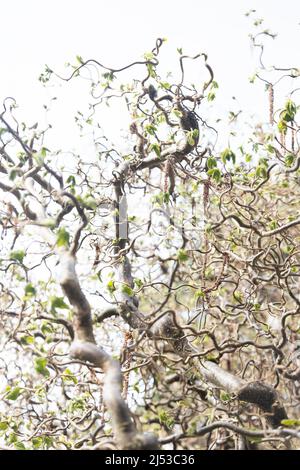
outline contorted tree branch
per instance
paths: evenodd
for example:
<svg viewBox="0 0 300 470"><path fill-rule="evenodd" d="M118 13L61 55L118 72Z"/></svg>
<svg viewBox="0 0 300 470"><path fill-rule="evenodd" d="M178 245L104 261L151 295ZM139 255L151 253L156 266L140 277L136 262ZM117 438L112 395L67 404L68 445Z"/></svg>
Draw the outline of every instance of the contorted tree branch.
<svg viewBox="0 0 300 470"><path fill-rule="evenodd" d="M64 252L60 257L60 268L59 281L62 288L69 301L73 307L74 317L74 327L75 337L70 349L70 354L73 358L94 364L96 367L100 367L104 373L103 395L104 401L111 415L114 433L118 446L122 449L153 449L157 448L157 442L154 436L150 435L143 435L138 433L133 422L128 408L121 395L121 391L122 377L119 363L113 359L101 348L97 346L94 338L90 305L81 289L75 270L75 255L69 252Z"/></svg>
<svg viewBox="0 0 300 470"><path fill-rule="evenodd" d="M185 137L178 143L161 150L159 156L147 157L143 151L143 160L137 164L124 163L114 171L115 205L119 210L115 222L117 243L114 251L119 258L117 265L117 280L121 283L128 286L132 289L134 285L129 258L125 253L129 242L127 236L129 228L125 188L125 182L130 175L141 169L160 167L161 163L170 156L174 157L174 163L178 162L187 157L197 146L199 139L199 124L194 112L186 110L182 104L185 97L178 94L174 98L169 95L160 98L159 103L165 99L169 102L175 101L176 107L181 113L179 125ZM270 386L258 381L248 382L225 371L214 363L207 361L192 360L193 365L199 369L204 379L213 386L219 387L227 392L236 396L239 400L257 405L266 415L272 427L280 427L282 419L287 419L287 415L278 393ZM187 339L185 334L178 323L174 314L167 314L149 323L138 309L138 302L135 296L122 292L118 296L118 312L131 327L140 331L145 331L148 336L155 339L162 337L171 345L172 349L184 359L188 361L191 356L197 356L197 352ZM189 139L189 133L195 136L194 142ZM165 111L167 123L171 123L169 117ZM150 96L156 105L158 100ZM194 97L195 105L200 97ZM212 81L213 73L209 66ZM145 91L150 95L149 88ZM182 76L183 68L181 60ZM119 217L122 212L122 219Z"/></svg>
<svg viewBox="0 0 300 470"><path fill-rule="evenodd" d="M115 360L101 348L97 346L93 330L91 308L87 299L81 288L76 272L76 253L78 249L81 233L88 223L84 210L74 196L63 189L63 179L51 169L51 172L60 183L61 191L55 193L55 200L59 202L63 208L64 212L68 212L75 206L80 216L81 223L74 236L73 243L69 249L64 246L56 247L56 238L43 219L39 219L38 214L29 209L19 191L5 185L0 186L5 191L11 192L23 208L24 212L29 219L29 223L40 226L45 240L50 246L55 247L59 262L58 281L63 291L73 308L73 327L72 332L73 340L70 350L70 354L74 359L93 364L104 372L103 395L104 402L111 416L114 434L118 447L122 449L156 449L158 444L153 434L142 434L137 431L126 403L122 397L122 376L119 363ZM22 141L16 131L12 131L11 127L7 124L7 131L22 144ZM40 177L36 177L39 167L34 172L36 182L41 183ZM24 181L32 176L32 171L24 175ZM71 200L72 204L66 204L66 199ZM1 121L6 124L5 120L0 116ZM49 165L43 165L50 171ZM55 191L50 186L49 192ZM30 156L33 152L27 151ZM67 206L69 211L64 211ZM43 213L43 207L39 208ZM42 188L47 185L41 184Z"/></svg>
<svg viewBox="0 0 300 470"><path fill-rule="evenodd" d="M4 311L9 337L35 356L39 354L36 371L44 376L47 387L60 379L66 400L75 408L83 403L73 403L66 382L71 379L79 391L91 385L92 395L103 391L89 367L91 378L80 376L79 385L63 361L65 350L58 347L70 341L56 326L60 323L74 338L70 352L75 362L98 367L104 372L103 401L111 416L112 434L119 448L152 448L169 443L183 447L186 441L202 448L238 448L233 439L236 433L247 438L262 438L276 446L289 445L289 438L299 436L298 430L273 428L295 425L298 372L293 346L297 341L299 302L295 287L300 256L295 230L299 222L295 215L299 193L296 177L299 155L296 150L296 111L290 102L282 112L291 133L294 158L288 153L286 174L282 169L289 148L275 142L271 153L270 136L258 147L263 156L257 168L236 167L237 159L231 147L218 154L212 143L217 132L203 120L202 101L212 97L217 86L205 54L188 58L179 51L180 82L175 84L164 82L160 76L158 55L163 41L159 39L154 49L142 60L119 69L103 67L98 61L82 61L67 80L88 70L105 70L99 82L91 73L93 102L87 125L96 117L97 107L107 100L124 97L131 115L130 140L132 151L125 155L95 134L95 160L89 162L77 155L71 155L74 172L59 171L59 160L45 148L36 152L40 142L34 128L34 138L25 137L6 107L2 117L0 172L3 176L0 187L8 199L3 208L3 233L12 243L0 271L13 272L26 294L23 299L17 289L0 286L6 301ZM82 434L83 438L70 445L75 448L108 448L114 446L103 410L100 405L90 402L83 415L69 418L62 406L60 424L68 436ZM46 269L53 250L59 260L57 280L71 306L73 327L63 315L66 304L51 293L52 273L48 282L49 300L44 283L40 289L32 266L23 260L27 252L12 251L19 241L35 243L24 235L28 227L36 227L47 243L33 250L33 261L41 248ZM200 91L186 84L185 61L203 59L208 78ZM126 86L113 86L118 74L134 66L146 69L146 77ZM37 414L33 408L32 415L38 422L28 439L42 436L41 429L52 436L56 418ZM102 335L108 337L114 354L117 342L114 327L124 336L120 362L97 345L102 344ZM81 282L80 265L81 252L97 274ZM140 223L131 215L132 207L141 197L145 197ZM136 403L134 421L123 397L134 388L129 400ZM157 438L140 432L140 422L151 431L154 425ZM28 391L35 389L30 379L20 372ZM44 342L42 347L32 343L31 331ZM264 299L264 290L271 286L275 294ZM56 334L45 341L49 324ZM281 170L280 184L273 185L277 170ZM101 314L99 304L104 300L109 307ZM168 229L162 235L159 230L166 220ZM38 323L38 332L33 321L48 320L46 325ZM176 425L180 428L172 435L169 430ZM14 152L12 143L17 143L19 155ZM251 405L257 406L263 413L256 413ZM280 325L273 329L274 317ZM80 426L86 419L90 423L85 427ZM207 434L207 442L198 440ZM177 208L182 219L176 218ZM125 379L122 392L122 373Z"/></svg>

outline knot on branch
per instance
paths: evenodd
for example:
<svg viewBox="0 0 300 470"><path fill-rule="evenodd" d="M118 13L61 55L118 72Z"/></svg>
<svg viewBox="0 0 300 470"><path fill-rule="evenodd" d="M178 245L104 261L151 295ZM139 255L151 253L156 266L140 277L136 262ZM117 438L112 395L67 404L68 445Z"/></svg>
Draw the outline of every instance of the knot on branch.
<svg viewBox="0 0 300 470"><path fill-rule="evenodd" d="M287 418L287 415L282 405L280 404L278 394L274 389L267 385L259 381L248 384L238 392L238 399L244 401L255 404L265 412L268 414L267 418L272 426L277 427L281 425L281 421Z"/></svg>

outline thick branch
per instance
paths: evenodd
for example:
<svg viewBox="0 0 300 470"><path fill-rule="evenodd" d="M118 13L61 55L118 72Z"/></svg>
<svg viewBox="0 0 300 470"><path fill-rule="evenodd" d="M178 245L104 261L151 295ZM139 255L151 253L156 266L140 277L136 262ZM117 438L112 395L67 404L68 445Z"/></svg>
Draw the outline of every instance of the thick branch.
<svg viewBox="0 0 300 470"><path fill-rule="evenodd" d="M60 256L60 268L59 281L64 292L73 307L74 315L74 327L75 339L71 347L70 352L71 356L82 361L89 362L102 369L104 373L104 378L103 395L104 401L111 415L113 428L116 440L120 448L127 449L153 449L157 448L157 441L155 437L151 435L142 435L138 433L133 422L128 408L121 395L122 381L122 376L119 364L114 360L101 348L97 346L94 338L90 306L80 286L75 268L75 257L68 252L63 251Z"/></svg>

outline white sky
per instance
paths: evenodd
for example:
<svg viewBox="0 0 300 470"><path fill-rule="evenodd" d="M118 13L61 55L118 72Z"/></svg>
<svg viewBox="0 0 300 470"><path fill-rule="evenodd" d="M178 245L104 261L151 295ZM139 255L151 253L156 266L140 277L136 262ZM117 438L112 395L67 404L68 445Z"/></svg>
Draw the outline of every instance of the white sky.
<svg viewBox="0 0 300 470"><path fill-rule="evenodd" d="M248 78L254 72L254 57L251 51L248 35L251 30L251 22L243 14L250 9L256 9L258 18L265 18L265 27L281 34L276 41L269 40L272 47L270 64L299 67L300 0L256 0L252 1L244 0L108 0L1 0L1 24L0 31L1 49L0 102L7 95L15 97L25 116L34 123L38 118L42 105L51 96L58 94L52 90L43 90L37 79L46 64L56 71L63 73L65 62L75 62L76 55L81 55L84 59L94 58L109 66L118 67L141 57L144 52L151 50L157 37L165 37L169 40L163 47L165 60L170 71L174 68L178 55L175 48L180 47L188 54L207 53L217 80L221 86L220 92L230 108L230 99L234 94L238 99L237 106L250 112L267 112L266 106L262 106L262 96L257 87L249 85ZM62 95L64 108L75 106L80 102L80 97L64 90ZM59 139L69 135L66 120L58 110L56 117L65 129ZM113 120L111 120L111 130L113 136ZM64 147L68 149L68 143L64 141Z"/></svg>

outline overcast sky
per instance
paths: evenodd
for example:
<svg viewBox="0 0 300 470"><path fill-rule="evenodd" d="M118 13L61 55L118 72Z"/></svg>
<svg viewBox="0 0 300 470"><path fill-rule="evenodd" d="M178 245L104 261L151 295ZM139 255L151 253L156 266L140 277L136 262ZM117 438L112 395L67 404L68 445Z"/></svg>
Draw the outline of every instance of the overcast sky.
<svg viewBox="0 0 300 470"><path fill-rule="evenodd" d="M76 55L81 55L84 59L95 58L109 66L116 67L141 57L144 52L151 50L157 37L165 37L169 40L164 47L167 66L171 71L178 56L175 49L180 46L188 55L206 51L223 95L229 103L232 94L236 96L241 107L249 107L249 112L260 111L262 102L255 87L251 90L248 79L255 67L253 50L251 51L248 35L253 29L249 20L243 14L250 9L257 9L256 17L265 19L265 27L280 33L279 37L272 45L267 56L271 63L299 67L300 0L252 0L153 0L149 1L137 0L53 0L49 1L39 0L1 0L1 26L0 30L1 48L0 100L8 95L16 98L25 115L34 121L44 101L53 94L53 90L43 90L37 79L46 64L55 70L63 72L65 62L75 62ZM75 102L78 97L66 94L63 102L66 107Z"/></svg>

